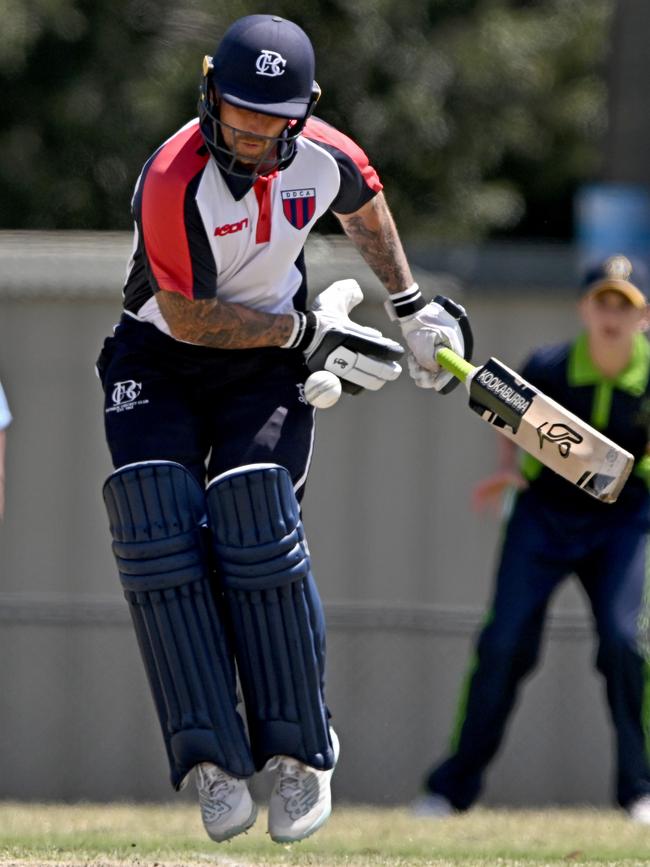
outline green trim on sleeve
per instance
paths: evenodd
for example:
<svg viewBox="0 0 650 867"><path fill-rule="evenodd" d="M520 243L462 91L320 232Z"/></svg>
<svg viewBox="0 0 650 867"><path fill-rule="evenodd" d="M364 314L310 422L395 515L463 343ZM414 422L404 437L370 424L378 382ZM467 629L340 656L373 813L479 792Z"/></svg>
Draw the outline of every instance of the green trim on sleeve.
<svg viewBox="0 0 650 867"><path fill-rule="evenodd" d="M543 470L543 464L537 459L526 452L522 451L520 456L519 465L520 471L523 477L529 482L531 482L537 479Z"/></svg>
<svg viewBox="0 0 650 867"><path fill-rule="evenodd" d="M643 480L648 488L650 490L650 455L646 454L637 461L633 470L633 474Z"/></svg>

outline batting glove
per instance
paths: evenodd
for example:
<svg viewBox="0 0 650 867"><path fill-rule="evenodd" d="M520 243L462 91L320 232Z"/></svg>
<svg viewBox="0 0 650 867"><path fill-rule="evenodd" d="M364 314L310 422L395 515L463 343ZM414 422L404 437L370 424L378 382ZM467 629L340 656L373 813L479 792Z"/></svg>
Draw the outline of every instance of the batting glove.
<svg viewBox="0 0 650 867"><path fill-rule="evenodd" d="M309 371L326 370L334 373L341 379L344 392L355 393L363 389L378 390L388 381L396 380L402 369L397 361L405 351L400 344L384 336L376 329L358 324L350 320L348 313L363 300L363 292L355 279L344 279L335 282L317 296L310 311L306 313L294 312L295 322L293 334L283 348L295 348L303 351Z"/></svg>
<svg viewBox="0 0 650 867"><path fill-rule="evenodd" d="M427 303L422 296L416 283L407 290L390 296L384 305L390 320L398 322L410 350L407 359L410 376L419 388L432 388L441 394L447 394L457 386L458 380L450 373L441 368L436 361L436 352L445 345L469 361L473 348L473 338L465 308L443 296L436 296L435 300Z"/></svg>

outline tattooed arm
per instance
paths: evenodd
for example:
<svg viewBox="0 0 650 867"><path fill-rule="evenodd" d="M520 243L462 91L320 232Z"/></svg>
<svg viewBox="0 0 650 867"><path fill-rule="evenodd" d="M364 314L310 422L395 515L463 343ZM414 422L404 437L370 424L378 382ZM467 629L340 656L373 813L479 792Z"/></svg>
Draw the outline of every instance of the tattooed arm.
<svg viewBox="0 0 650 867"><path fill-rule="evenodd" d="M202 300L191 300L177 293L160 290L157 295L159 307L174 337L196 344L227 349L240 349L284 345L289 339L295 326L292 315L266 313L235 303L220 302L216 299ZM356 212L337 216L347 234L390 293L403 292L414 283L396 227L383 194L380 193Z"/></svg>
<svg viewBox="0 0 650 867"><path fill-rule="evenodd" d="M191 343L223 349L242 349L275 346L281 346L287 342L294 326L294 320L291 315L267 313L253 309L241 304L222 302L215 299L203 300L191 300L178 293L160 290L156 296L160 310L174 337Z"/></svg>
<svg viewBox="0 0 650 867"><path fill-rule="evenodd" d="M408 358L409 374L418 386L446 393L458 382L451 374L441 368L436 360L436 350L446 345L465 357L465 342L467 334L471 335L465 312L462 307L454 305L455 312L450 312L437 301L426 302L413 278L394 222L382 193L379 193L359 210L349 215L336 214L347 235L359 249L366 261L380 279L391 296L386 305L390 318L397 320L410 351ZM461 327L461 312L466 326ZM471 356L471 343L467 351Z"/></svg>
<svg viewBox="0 0 650 867"><path fill-rule="evenodd" d="M350 214L336 214L346 234L359 250L367 262L389 292L393 294L407 290L414 282L394 221L384 196L381 192L357 211Z"/></svg>

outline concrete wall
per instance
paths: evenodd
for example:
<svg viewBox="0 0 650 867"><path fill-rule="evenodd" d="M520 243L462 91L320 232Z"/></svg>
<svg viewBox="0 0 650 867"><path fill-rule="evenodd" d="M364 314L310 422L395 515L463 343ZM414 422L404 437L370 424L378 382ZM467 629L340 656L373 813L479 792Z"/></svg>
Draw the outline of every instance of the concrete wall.
<svg viewBox="0 0 650 867"><path fill-rule="evenodd" d="M100 390L92 368L101 342L119 315L120 288L131 239L121 235L58 234L43 236L0 234L0 372L15 418L8 441L7 515L0 537L0 798L165 799L175 797L168 786L161 740L112 559L100 488L111 467L103 440ZM499 521L474 515L468 507L471 488L492 466L497 436L468 411L461 389L444 399L416 389L405 376L379 394L343 398L335 408L320 413L315 458L304 504L306 528L329 623L329 700L343 747L334 787L340 799L392 804L412 798L428 763L445 750L457 694L489 592ZM504 750L489 773L486 803L534 804L608 801L611 772L610 739L601 685L592 671L593 646L583 601L569 582L554 603L543 668L528 683ZM433 270L461 274L477 338L477 359L493 354L515 366L532 344L566 337L573 332L572 252L563 248L412 249L412 260L421 264L420 281L431 291ZM339 277L357 274L368 295L357 319L386 327L376 282L345 245L317 238L308 250L314 290ZM464 289L440 273L436 279L457 293Z"/></svg>

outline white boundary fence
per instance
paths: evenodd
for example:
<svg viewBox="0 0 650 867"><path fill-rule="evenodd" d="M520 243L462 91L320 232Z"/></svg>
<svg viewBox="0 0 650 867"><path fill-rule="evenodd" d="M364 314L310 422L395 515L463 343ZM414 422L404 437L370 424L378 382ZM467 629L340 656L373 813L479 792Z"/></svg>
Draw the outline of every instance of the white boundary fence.
<svg viewBox="0 0 650 867"><path fill-rule="evenodd" d="M8 440L7 516L0 538L0 798L170 799L162 745L112 559L100 488L111 467L103 440L100 390L92 369L101 341L119 316L121 284L130 249L130 237L120 233L0 233L0 372L15 418ZM339 799L394 804L412 798L428 763L443 752L455 712L456 698L489 592L499 522L475 516L468 509L470 486L492 466L496 436L469 414L461 393L442 398L418 391L405 376L379 394L343 399L332 410L320 413L315 457L304 505L305 522L329 625L328 697L342 741L342 759L334 781ZM487 803L607 802L611 775L610 740L602 687L591 669L593 646L584 605L573 585L565 587L554 604L543 667L527 687L504 749L488 776ZM462 290L448 274L460 274L469 286L463 298L473 316L479 360L492 353L515 366L532 344L566 337L573 332L572 252L564 248L413 249L424 268L417 274L427 293L440 286L455 295ZM378 283L342 240L315 238L307 250L313 292L343 276L357 276L366 292L366 301L354 317L387 330Z"/></svg>

